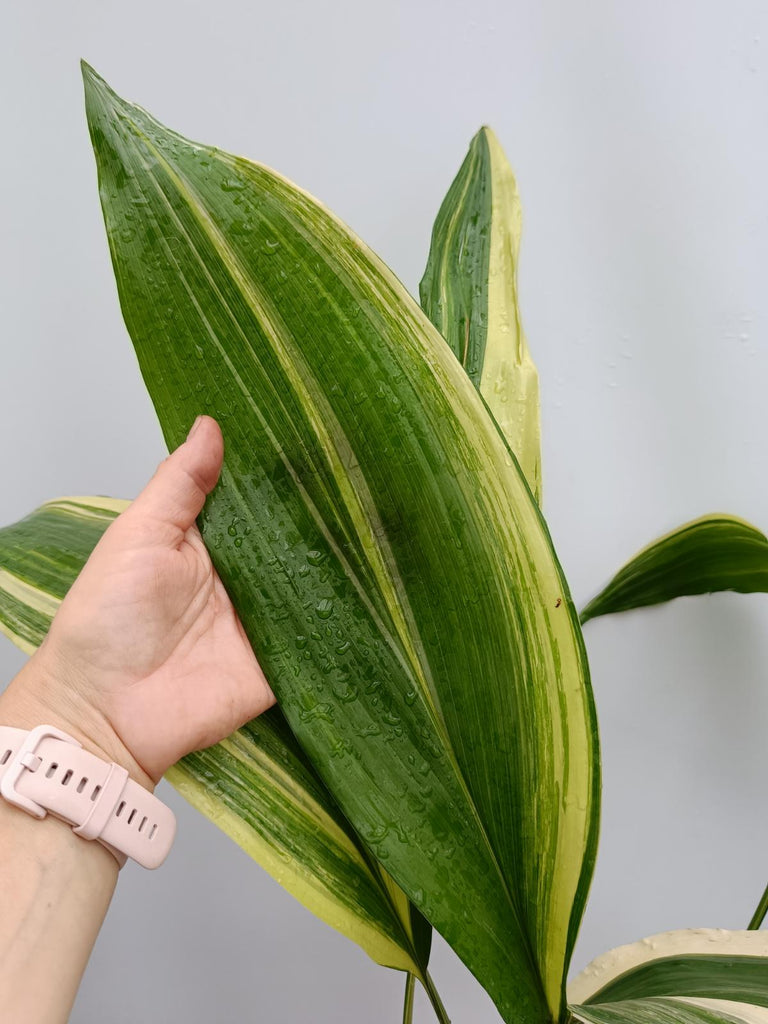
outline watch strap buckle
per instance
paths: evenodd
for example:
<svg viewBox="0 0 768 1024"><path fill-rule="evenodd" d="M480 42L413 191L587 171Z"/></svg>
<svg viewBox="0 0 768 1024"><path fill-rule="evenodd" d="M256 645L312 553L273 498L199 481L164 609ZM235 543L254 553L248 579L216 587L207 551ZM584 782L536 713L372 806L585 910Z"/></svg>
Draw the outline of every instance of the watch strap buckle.
<svg viewBox="0 0 768 1024"><path fill-rule="evenodd" d="M45 808L17 791L16 786L24 771L36 772L42 762L35 750L43 739L50 737L81 747L81 743L62 730L50 725L43 724L31 729L6 768L0 782L0 795L8 802L17 806L38 819L45 818L48 812Z"/></svg>

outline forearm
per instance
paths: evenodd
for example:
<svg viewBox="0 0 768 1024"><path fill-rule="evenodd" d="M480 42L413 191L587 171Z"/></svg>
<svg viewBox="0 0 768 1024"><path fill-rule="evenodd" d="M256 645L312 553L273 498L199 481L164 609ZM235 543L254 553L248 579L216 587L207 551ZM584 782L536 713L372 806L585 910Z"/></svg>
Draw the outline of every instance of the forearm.
<svg viewBox="0 0 768 1024"><path fill-rule="evenodd" d="M56 1024L67 1021L83 973L111 899L118 876L118 864L113 854L99 843L78 837L68 824L50 815L40 821L0 798L0 1017L6 1021L27 1024ZM34 658L0 697L0 723L28 729L43 723L57 725L74 734L74 726L39 698ZM77 738L95 753L104 754L82 731Z"/></svg>
<svg viewBox="0 0 768 1024"><path fill-rule="evenodd" d="M29 1024L56 1024L67 1021L83 973L111 899L118 875L118 865L112 854L100 844L77 837L68 825L49 816L41 822L0 800L0 994L0 1013L5 1021Z"/></svg>

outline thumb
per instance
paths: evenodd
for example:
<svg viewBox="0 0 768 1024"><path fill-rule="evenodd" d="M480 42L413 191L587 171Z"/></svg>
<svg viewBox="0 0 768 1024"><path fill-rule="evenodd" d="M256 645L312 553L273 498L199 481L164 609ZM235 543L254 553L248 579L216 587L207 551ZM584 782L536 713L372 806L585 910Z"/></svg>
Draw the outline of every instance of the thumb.
<svg viewBox="0 0 768 1024"><path fill-rule="evenodd" d="M223 439L219 424L209 416L199 416L193 425L185 442L163 461L150 481L130 507L131 518L141 517L146 522L167 524L185 533L194 523L202 508L206 498L218 481L223 461Z"/></svg>

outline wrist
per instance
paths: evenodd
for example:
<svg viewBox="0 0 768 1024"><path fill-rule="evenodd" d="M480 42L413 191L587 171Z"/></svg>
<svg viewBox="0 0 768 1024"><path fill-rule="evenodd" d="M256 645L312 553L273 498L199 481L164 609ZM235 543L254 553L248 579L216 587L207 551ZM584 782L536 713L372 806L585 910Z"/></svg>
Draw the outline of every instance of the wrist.
<svg viewBox="0 0 768 1024"><path fill-rule="evenodd" d="M41 647L0 695L0 724L28 729L44 723L56 726L77 739L85 749L108 762L115 762L126 769L130 777L152 793L156 783L132 755L104 715L95 708L61 677Z"/></svg>

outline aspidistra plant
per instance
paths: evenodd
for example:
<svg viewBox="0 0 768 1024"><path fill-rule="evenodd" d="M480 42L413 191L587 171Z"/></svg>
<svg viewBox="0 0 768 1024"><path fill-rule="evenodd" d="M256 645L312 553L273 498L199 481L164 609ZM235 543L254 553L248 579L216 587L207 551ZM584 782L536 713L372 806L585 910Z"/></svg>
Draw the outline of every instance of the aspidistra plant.
<svg viewBox="0 0 768 1024"><path fill-rule="evenodd" d="M184 140L119 98L86 69L87 108L107 229L123 312L168 445L180 443L193 416L207 410L223 427L227 453L221 479L200 520L201 530L294 736L365 849L473 970L507 1019L558 1019L563 1011L564 978L594 859L598 781L596 727L578 618L536 502L482 398L436 329L386 267L327 210L270 170Z"/></svg>
<svg viewBox="0 0 768 1024"><path fill-rule="evenodd" d="M196 413L209 412L222 424L227 449L222 479L201 516L200 529L281 705L219 745L187 756L168 779L316 913L356 941L380 963L408 971L405 1020L411 1019L414 977L424 982L439 1019L448 1020L427 971L431 924L439 930L486 988L506 1021L671 1019L687 992L632 990L633 1002L605 999L586 983L565 998L565 979L591 876L597 838L599 771L596 724L579 622L541 514L538 384L521 326L515 284L521 212L513 175L490 131L480 131L438 215L421 293L425 316L388 269L318 202L266 168L183 139L116 95L85 67L87 109L106 227L123 313L168 446L179 444ZM27 651L41 642L58 603L121 504L105 498L54 501L0 534L0 624Z"/></svg>

